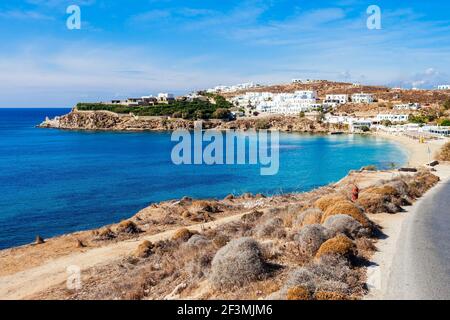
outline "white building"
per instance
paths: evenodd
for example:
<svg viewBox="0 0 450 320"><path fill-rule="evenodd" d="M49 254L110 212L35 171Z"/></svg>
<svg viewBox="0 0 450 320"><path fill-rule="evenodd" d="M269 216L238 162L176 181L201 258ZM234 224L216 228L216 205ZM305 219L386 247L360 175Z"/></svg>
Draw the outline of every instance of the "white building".
<svg viewBox="0 0 450 320"><path fill-rule="evenodd" d="M400 104L394 105L393 109L396 110L419 110L421 107L422 106L418 103L410 103L408 104Z"/></svg>
<svg viewBox="0 0 450 320"><path fill-rule="evenodd" d="M358 94L353 94L351 98L353 103L364 103L369 104L374 102L374 98L372 94L360 93L356 93Z"/></svg>
<svg viewBox="0 0 450 320"><path fill-rule="evenodd" d="M389 121L393 123L406 122L408 121L409 117L409 115L407 114L378 114L376 117L376 121L379 122L385 121Z"/></svg>
<svg viewBox="0 0 450 320"><path fill-rule="evenodd" d="M331 124L335 124L348 125L351 132L355 132L364 130L364 128L371 128L375 119L371 118L357 117L337 115L326 114L325 117L324 121Z"/></svg>
<svg viewBox="0 0 450 320"><path fill-rule="evenodd" d="M159 93L158 95L158 99L161 100L170 100L174 99L174 94L168 93Z"/></svg>
<svg viewBox="0 0 450 320"><path fill-rule="evenodd" d="M349 96L346 94L327 94L326 97L325 103L331 103L344 104L348 102Z"/></svg>
<svg viewBox="0 0 450 320"><path fill-rule="evenodd" d="M438 90L450 90L450 85L439 85L438 88Z"/></svg>
<svg viewBox="0 0 450 320"><path fill-rule="evenodd" d="M219 92L224 93L228 93L249 89L260 87L260 85L259 84L255 84L252 82L248 82L250 83L244 83L235 85L227 86L223 85L217 86L213 88L207 89L206 92L211 93L217 93Z"/></svg>
<svg viewBox="0 0 450 320"><path fill-rule="evenodd" d="M317 93L314 91L297 91L293 93L283 93L275 94L268 92L247 92L246 94L232 98L231 101L234 105L242 107L254 107L258 111L262 113L285 114L298 114L303 111L304 112L316 109L322 106L316 103L317 99Z"/></svg>

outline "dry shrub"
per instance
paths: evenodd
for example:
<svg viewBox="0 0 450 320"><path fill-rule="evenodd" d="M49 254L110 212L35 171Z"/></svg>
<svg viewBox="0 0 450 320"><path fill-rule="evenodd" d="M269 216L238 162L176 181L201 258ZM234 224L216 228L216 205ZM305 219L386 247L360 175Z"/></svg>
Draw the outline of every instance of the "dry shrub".
<svg viewBox="0 0 450 320"><path fill-rule="evenodd" d="M336 193L331 193L333 194L326 195L318 199L314 204L314 206L318 208L324 212L331 206L332 206L338 202L344 201L348 200L344 195Z"/></svg>
<svg viewBox="0 0 450 320"><path fill-rule="evenodd" d="M223 247L228 244L229 240L230 242L230 237L224 234L217 234L213 239L213 243L216 248L219 249Z"/></svg>
<svg viewBox="0 0 450 320"><path fill-rule="evenodd" d="M298 227L302 227L307 225L316 224L320 223L323 214L322 210L315 208L310 208L300 213L296 220L295 221L295 225Z"/></svg>
<svg viewBox="0 0 450 320"><path fill-rule="evenodd" d="M181 228L181 229L176 230L172 237L172 240L177 241L185 242L188 241L193 234L189 229L185 228Z"/></svg>
<svg viewBox="0 0 450 320"><path fill-rule="evenodd" d="M116 238L116 234L108 227L106 227L99 230L94 230L93 232L94 240L101 241L111 240L115 238Z"/></svg>
<svg viewBox="0 0 450 320"><path fill-rule="evenodd" d="M318 224L311 224L313 225L308 225L301 229L298 234L294 236L294 240L298 243L300 251L304 254L310 256L314 256L317 252L321 246L328 238L328 234L327 229L322 226Z"/></svg>
<svg viewBox="0 0 450 320"><path fill-rule="evenodd" d="M262 278L262 276L266 274L266 265L263 259L259 245L253 238L239 238L232 241L218 251L212 261L211 273L209 278L213 286L217 288L225 288L235 286L241 286L245 284Z"/></svg>
<svg viewBox="0 0 450 320"><path fill-rule="evenodd" d="M285 231L283 227L284 224L282 219L278 217L274 217L267 220L262 224L257 226L255 232L257 236L263 238L272 237L281 238L285 236L286 235Z"/></svg>
<svg viewBox="0 0 450 320"><path fill-rule="evenodd" d="M438 157L438 160L443 161L450 161L450 142L447 142L442 148L439 153Z"/></svg>
<svg viewBox="0 0 450 320"><path fill-rule="evenodd" d="M401 179L396 179L377 187L372 187L368 188L362 192L358 200L358 204L362 206L368 213L382 213L380 212L395 213L402 210L401 206L410 205L411 200L409 197L410 193L410 189L407 183Z"/></svg>
<svg viewBox="0 0 450 320"><path fill-rule="evenodd" d="M364 238L359 238L355 240L356 246L358 253L361 252L368 252L368 253L376 251L377 249L375 245L372 240L362 237Z"/></svg>
<svg viewBox="0 0 450 320"><path fill-rule="evenodd" d="M339 214L343 214L351 216L365 227L370 227L370 221L361 210L356 205L349 201L340 201L329 207L325 212L322 217L321 223L323 223L331 216Z"/></svg>
<svg viewBox="0 0 450 320"><path fill-rule="evenodd" d="M349 297L346 295L338 292L326 291L319 291L315 293L314 298L317 300L349 300Z"/></svg>
<svg viewBox="0 0 450 320"><path fill-rule="evenodd" d="M135 256L138 257L142 258L146 258L152 254L153 252L154 245L149 241L147 240L145 240L138 246L135 252Z"/></svg>
<svg viewBox="0 0 450 320"><path fill-rule="evenodd" d="M354 252L355 246L351 239L341 234L335 237L330 239L326 241L322 244L317 252L316 257L320 258L325 255L337 255L346 256Z"/></svg>
<svg viewBox="0 0 450 320"><path fill-rule="evenodd" d="M370 231L368 228L364 228L361 224L352 217L348 215L338 214L339 215L329 216L323 224L324 228L325 226L329 231L329 236L333 237L341 233L352 238L357 238L370 235Z"/></svg>
<svg viewBox="0 0 450 320"><path fill-rule="evenodd" d="M311 293L305 288L301 286L296 286L291 288L290 287L287 291L286 298L288 300L311 300Z"/></svg>
<svg viewBox="0 0 450 320"><path fill-rule="evenodd" d="M372 192L372 190L368 190L361 193L358 200L358 204L363 207L366 212L374 214L377 213L395 213L401 211L401 207L392 202L390 197L376 192Z"/></svg>
<svg viewBox="0 0 450 320"><path fill-rule="evenodd" d="M350 268L348 261L340 256L333 256L327 255L315 260L309 264L295 269L290 272L284 285L280 292L281 298L286 298L288 289L298 286L304 288L316 298L320 297L325 298L327 297L331 299L339 295L348 296L362 293L364 285L360 278L360 273L356 270ZM317 297L315 296L320 292L332 292L336 294L334 296L321 294Z"/></svg>
<svg viewBox="0 0 450 320"><path fill-rule="evenodd" d="M210 243L210 241L205 237L201 235L195 234L193 235L192 235L186 243L186 245L196 247L202 247Z"/></svg>
<svg viewBox="0 0 450 320"><path fill-rule="evenodd" d="M422 196L425 192L438 183L440 179L436 176L427 171L421 171L414 176L408 181L407 182L409 187L410 195L410 196L414 198L418 198Z"/></svg>
<svg viewBox="0 0 450 320"><path fill-rule="evenodd" d="M211 201L201 200L196 200L194 201L193 201L191 206L190 209L192 212L197 212L195 213L202 212L211 213L215 213L220 211L217 205L218 204Z"/></svg>
<svg viewBox="0 0 450 320"><path fill-rule="evenodd" d="M116 228L116 232L119 233L136 234L142 232L133 221L127 220L123 220L125 221L120 222Z"/></svg>
<svg viewBox="0 0 450 320"><path fill-rule="evenodd" d="M244 214L241 218L242 221L251 223L259 220L263 214L263 212L255 210L256 211L249 212L251 213Z"/></svg>

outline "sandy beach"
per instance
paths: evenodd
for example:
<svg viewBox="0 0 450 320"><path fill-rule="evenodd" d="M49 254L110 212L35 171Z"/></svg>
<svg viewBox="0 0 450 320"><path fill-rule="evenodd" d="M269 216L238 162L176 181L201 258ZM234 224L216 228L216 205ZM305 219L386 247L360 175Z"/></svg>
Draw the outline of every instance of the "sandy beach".
<svg viewBox="0 0 450 320"><path fill-rule="evenodd" d="M373 135L391 140L399 144L404 148L408 155L408 165L413 167L425 165L433 160L435 156L446 142L450 141L450 139L443 139L427 141L426 143L420 143L419 141L403 135L397 134L392 134L380 131L373 134Z"/></svg>

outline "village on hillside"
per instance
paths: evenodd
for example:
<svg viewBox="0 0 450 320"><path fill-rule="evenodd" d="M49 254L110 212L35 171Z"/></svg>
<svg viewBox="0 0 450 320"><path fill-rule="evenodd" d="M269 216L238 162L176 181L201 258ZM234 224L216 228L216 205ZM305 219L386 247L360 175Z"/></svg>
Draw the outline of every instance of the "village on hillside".
<svg viewBox="0 0 450 320"><path fill-rule="evenodd" d="M448 136L450 132L450 85L441 85L432 90L392 88L377 86L368 86L355 83L343 83L324 80L306 80L294 79L288 84L265 86L252 83L246 83L229 86L220 86L179 96L169 93L160 93L155 96L145 96L92 104L78 104L79 110L109 110L119 113L130 113L140 115L160 115L168 118L201 119L220 118L224 120L233 120L239 118L263 117L276 115L304 117L308 119L325 123L345 125L352 132L367 132L373 130L404 134L429 138L437 136ZM190 114L180 112L184 108L190 108ZM205 108L211 112L204 112ZM158 109L158 113L152 112Z"/></svg>

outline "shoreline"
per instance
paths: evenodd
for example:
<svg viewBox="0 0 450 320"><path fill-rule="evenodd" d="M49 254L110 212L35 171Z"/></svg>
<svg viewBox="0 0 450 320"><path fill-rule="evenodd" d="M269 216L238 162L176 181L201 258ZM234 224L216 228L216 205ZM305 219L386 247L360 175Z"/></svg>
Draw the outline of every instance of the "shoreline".
<svg viewBox="0 0 450 320"><path fill-rule="evenodd" d="M450 140L449 138L428 141L425 143L419 143L419 141L413 139L403 135L396 135L384 132L379 131L371 134L375 137L381 137L392 141L397 143L402 146L407 153L408 163L407 165L413 167L419 167L427 164L434 160L437 153L444 144ZM428 148L429 146L430 153L428 153Z"/></svg>

